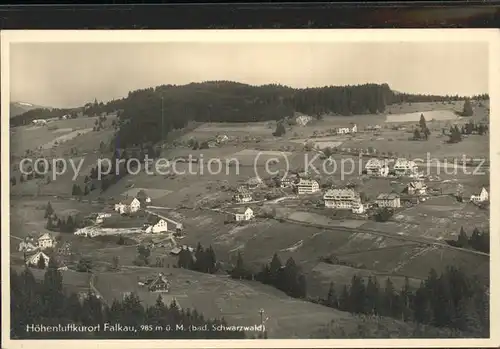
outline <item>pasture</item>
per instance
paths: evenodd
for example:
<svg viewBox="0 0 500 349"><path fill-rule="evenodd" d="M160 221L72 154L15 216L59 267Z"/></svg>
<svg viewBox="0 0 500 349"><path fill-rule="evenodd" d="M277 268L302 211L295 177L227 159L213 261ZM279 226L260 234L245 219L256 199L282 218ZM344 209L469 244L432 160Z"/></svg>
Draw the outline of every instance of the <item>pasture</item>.
<svg viewBox="0 0 500 349"><path fill-rule="evenodd" d="M258 309L263 308L269 320L265 323L269 338L308 338L312 329L319 327L332 320L343 321L351 320L352 316L347 313L340 312L330 308L291 298L271 287L255 282L236 281L225 276L201 274L187 270L174 268L160 270L137 268L121 272L111 273L102 273L97 276L95 285L109 303L114 299L120 299L125 292L136 292L144 304L153 305L159 294L149 292L137 284L138 280L161 271L165 272L171 283L171 289L166 298L167 301L175 299L182 309L195 309L203 314L206 318L224 317L229 323L237 325L260 325L260 317Z"/></svg>
<svg viewBox="0 0 500 349"><path fill-rule="evenodd" d="M386 118L386 122L391 123L407 122L418 123L422 115L424 115L425 119L431 122L435 120L456 120L460 117L453 111L444 109L446 110L435 110L423 112L418 112L398 114L388 114Z"/></svg>

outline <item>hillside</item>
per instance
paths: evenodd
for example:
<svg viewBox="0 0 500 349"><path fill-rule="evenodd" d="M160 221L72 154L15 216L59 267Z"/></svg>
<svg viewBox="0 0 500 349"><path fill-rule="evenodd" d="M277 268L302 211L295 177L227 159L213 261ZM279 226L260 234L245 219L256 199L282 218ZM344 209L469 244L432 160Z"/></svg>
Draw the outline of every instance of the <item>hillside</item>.
<svg viewBox="0 0 500 349"><path fill-rule="evenodd" d="M43 108L43 107L29 103L25 102L11 102L10 105L10 118L12 118L27 112L28 111L35 109Z"/></svg>
<svg viewBox="0 0 500 349"><path fill-rule="evenodd" d="M326 87L298 89L276 84L257 86L228 81L211 81L200 83L192 83L185 85L165 85L132 91L125 98L104 103L96 101L86 104L83 109L85 116L121 110L119 134L121 146L126 146L148 142L157 142L171 130L182 128L190 121L203 122L252 122L278 120L291 115L295 112L299 112L320 118L324 115L335 115L346 116L383 113L388 105L405 102L459 100L458 96L411 95L392 91L388 84L368 84L352 86L330 86ZM74 110L41 109L33 110L18 116L12 122L13 126L26 124L37 118L57 117ZM138 134L137 129L143 130ZM488 98L481 96L477 98Z"/></svg>

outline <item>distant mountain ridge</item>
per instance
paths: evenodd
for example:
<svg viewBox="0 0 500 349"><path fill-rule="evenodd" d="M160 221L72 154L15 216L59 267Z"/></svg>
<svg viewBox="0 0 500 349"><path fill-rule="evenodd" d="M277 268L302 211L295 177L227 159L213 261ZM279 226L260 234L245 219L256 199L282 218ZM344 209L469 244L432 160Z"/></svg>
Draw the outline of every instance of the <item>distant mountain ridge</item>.
<svg viewBox="0 0 500 349"><path fill-rule="evenodd" d="M47 107L45 107L26 102L19 101L15 101L10 103L10 118L20 115L26 112L34 109L45 108Z"/></svg>

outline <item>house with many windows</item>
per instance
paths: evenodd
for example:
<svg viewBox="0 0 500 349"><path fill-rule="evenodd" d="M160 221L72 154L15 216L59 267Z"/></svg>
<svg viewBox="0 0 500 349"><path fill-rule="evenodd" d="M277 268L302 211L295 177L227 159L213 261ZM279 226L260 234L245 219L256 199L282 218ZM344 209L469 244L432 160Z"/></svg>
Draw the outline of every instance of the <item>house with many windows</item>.
<svg viewBox="0 0 500 349"><path fill-rule="evenodd" d="M138 198L132 197L134 198L128 198L124 200L121 201L114 206L115 211L121 214L135 213L136 212L141 208L141 203Z"/></svg>
<svg viewBox="0 0 500 349"><path fill-rule="evenodd" d="M470 197L470 201L477 203L484 202L489 200L489 195L487 190L483 187L478 195L471 195Z"/></svg>
<svg viewBox="0 0 500 349"><path fill-rule="evenodd" d="M376 199L376 203L378 207L385 208L383 207L390 208L397 208L401 207L401 202L400 197L399 195L395 193L391 193L387 194L388 193L383 193L378 195Z"/></svg>
<svg viewBox="0 0 500 349"><path fill-rule="evenodd" d="M233 210L232 215L232 219L235 221L248 221L254 218L254 214L253 210L249 207L240 207L242 208L237 208Z"/></svg>
<svg viewBox="0 0 500 349"><path fill-rule="evenodd" d="M418 167L416 163L414 161L405 159L406 158L398 158L395 163L393 169L395 174L399 176L405 176L414 177L418 175Z"/></svg>
<svg viewBox="0 0 500 349"><path fill-rule="evenodd" d="M151 216L148 216L147 220L144 226L145 226L145 232L148 233L163 233L168 231L168 225L166 221L158 216L154 215L149 215Z"/></svg>
<svg viewBox="0 0 500 349"><path fill-rule="evenodd" d="M357 192L352 189L330 189L326 191L323 197L325 207L329 208L344 209L348 209L352 210L354 208L359 211L360 210L360 205L362 205L360 196Z"/></svg>
<svg viewBox="0 0 500 349"><path fill-rule="evenodd" d="M385 177L388 176L389 170L387 163L383 160L375 158L371 158L367 163L365 167L366 172L368 175L375 176Z"/></svg>
<svg viewBox="0 0 500 349"><path fill-rule="evenodd" d="M300 179L300 180L296 185L297 193L300 194L310 194L319 191L319 184L316 180L306 179Z"/></svg>

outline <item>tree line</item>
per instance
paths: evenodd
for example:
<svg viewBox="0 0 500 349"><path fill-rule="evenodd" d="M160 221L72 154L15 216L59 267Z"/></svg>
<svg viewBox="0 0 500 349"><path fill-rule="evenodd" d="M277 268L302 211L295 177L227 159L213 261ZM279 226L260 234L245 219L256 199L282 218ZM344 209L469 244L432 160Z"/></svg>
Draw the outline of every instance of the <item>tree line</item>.
<svg viewBox="0 0 500 349"><path fill-rule="evenodd" d="M284 292L291 297L303 299L307 297L307 284L305 275L291 256L283 266L282 262L276 252L274 255L270 263L263 265L261 270L257 273L253 273L244 263L242 254L238 252L236 263L234 267L229 272L231 278L238 279L255 280L272 286Z"/></svg>
<svg viewBox="0 0 500 349"><path fill-rule="evenodd" d="M228 325L224 319L207 319L195 310L185 309L180 310L175 301L168 305L163 302L160 295L157 299L156 304L152 306L144 306L138 296L134 293L127 295L121 300L114 300L110 307L105 304L90 291L83 300L75 293L63 291L63 277L55 262L51 259L42 281L37 281L30 269L26 268L20 273L11 270L10 278L11 286L11 338L16 339L173 339L177 338L182 339L241 339L245 338L245 332L225 330L213 332L212 325ZM137 333L133 332L111 332L107 331L91 332L37 332L27 331L27 325L35 324L40 325L60 325L70 324L91 326L100 325L102 329L105 322L113 324L119 323L124 326L133 326L138 329ZM168 327L175 329L177 324L183 324L185 329L192 325L199 326L208 324L208 331L149 331L140 329L143 324Z"/></svg>
<svg viewBox="0 0 500 349"><path fill-rule="evenodd" d="M178 261L177 266L180 268L188 269L200 272L212 274L218 270L218 265L216 257L215 252L211 246L204 248L199 242L194 253L187 249L182 248L178 256Z"/></svg>
<svg viewBox="0 0 500 349"><path fill-rule="evenodd" d="M488 231L481 232L478 228L474 228L472 234L469 238L462 226L456 240L447 240L447 243L452 246L463 248L467 248L476 250L482 252L486 253L490 253L490 235Z"/></svg>
<svg viewBox="0 0 500 349"><path fill-rule="evenodd" d="M368 277L366 284L360 276L356 275L352 277L350 286L344 285L340 293L338 293L332 282L326 298L316 300L321 304L344 311L358 314L362 314L391 317L405 321L410 321L442 328L451 328L466 332L473 336L489 336L489 299L485 290L477 280L469 277L461 270L451 266L440 275L432 268L427 279L422 281L419 287L415 290L411 289L408 277L405 278L405 282L401 290L396 290L391 279L387 278L384 286L380 285L376 276Z"/></svg>

